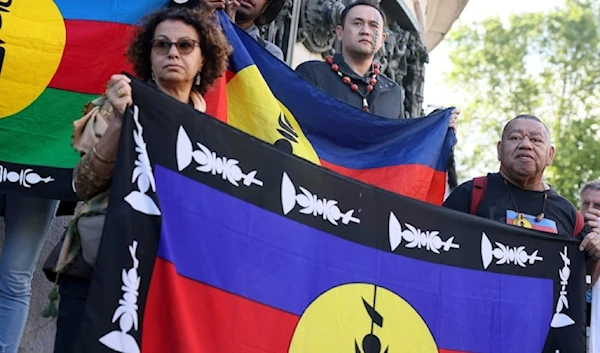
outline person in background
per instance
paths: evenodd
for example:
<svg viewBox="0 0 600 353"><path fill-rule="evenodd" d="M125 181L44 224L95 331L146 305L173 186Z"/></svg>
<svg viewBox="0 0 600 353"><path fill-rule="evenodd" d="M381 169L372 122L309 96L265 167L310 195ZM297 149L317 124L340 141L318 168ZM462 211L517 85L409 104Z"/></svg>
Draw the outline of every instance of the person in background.
<svg viewBox="0 0 600 353"><path fill-rule="evenodd" d="M598 179L585 183L581 189L580 196L580 214L588 220L594 222L598 221L594 218L600 215L600 179Z"/></svg>
<svg viewBox="0 0 600 353"><path fill-rule="evenodd" d="M130 78L116 73L108 81L105 94L87 105L85 116L74 123L73 145L82 156L74 170L73 183L76 192L85 202L75 215L65 234L56 263L52 268L58 277L60 297L54 352L59 353L72 352L83 316L99 241L89 243L82 234L97 234L101 236L105 214L108 206L109 191L116 158L123 116L128 105L133 105ZM207 109L203 94L226 70L228 57L232 50L212 13L202 12L180 7L168 7L149 14L142 20L127 51L128 58L136 75L169 96L202 112Z"/></svg>
<svg viewBox="0 0 600 353"><path fill-rule="evenodd" d="M178 4L173 6L182 6L192 7L203 6L211 11L220 9L226 11L229 17L242 29L252 37L264 48L280 60L283 61L284 57L282 50L274 44L261 38L259 26L267 25L275 20L285 4L285 0L203 0L197 1L178 1Z"/></svg>
<svg viewBox="0 0 600 353"><path fill-rule="evenodd" d="M445 207L504 223L554 234L565 237L575 237L581 241L579 249L588 255L588 269L597 266L600 255L600 235L597 224L587 223L570 201L560 195L543 180L545 168L551 164L555 154L555 148L552 143L550 129L538 118L531 115L519 115L508 122L504 127L501 139L496 146L500 169L498 173L490 173L486 176L477 178L462 184L453 191L443 204Z"/></svg>
<svg viewBox="0 0 600 353"><path fill-rule="evenodd" d="M28 316L31 294L31 282L36 265L58 206L58 201L34 198L11 194L0 195L0 215L4 208L5 234L3 248L0 257L0 353L17 353Z"/></svg>
<svg viewBox="0 0 600 353"><path fill-rule="evenodd" d="M385 28L386 24L386 18L384 14L374 2L359 0L348 5L341 14L341 24L336 27L337 39L341 42L342 52L326 58L325 62L313 60L302 63L296 68L296 72L314 85L352 106L378 116L393 119L404 119L404 93L402 88L395 82L381 73L381 68L374 60L375 55L381 48L386 38ZM459 112L458 108L454 110L449 124L450 128L456 129Z"/></svg>
<svg viewBox="0 0 600 353"><path fill-rule="evenodd" d="M600 179L591 181L584 184L580 192L580 207L579 211L582 216L587 221L589 226L597 232L600 233L598 229L598 216L600 216ZM587 326L590 327L591 321L591 314L592 292L591 288L595 283L598 277L598 273L600 269L594 268L596 269L588 269L588 272L594 280L590 285L586 294L587 314Z"/></svg>

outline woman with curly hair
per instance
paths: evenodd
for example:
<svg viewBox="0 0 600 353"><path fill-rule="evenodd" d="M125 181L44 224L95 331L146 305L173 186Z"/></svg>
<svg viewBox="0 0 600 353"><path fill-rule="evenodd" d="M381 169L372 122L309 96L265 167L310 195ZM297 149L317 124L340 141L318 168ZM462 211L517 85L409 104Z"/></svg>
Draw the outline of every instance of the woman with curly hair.
<svg viewBox="0 0 600 353"><path fill-rule="evenodd" d="M52 280L58 280L60 298L54 352L59 353L73 352L84 310L108 203L109 191L116 158L123 116L127 106L133 104L130 80L126 75L115 74L108 81L105 94L86 105L85 116L74 123L73 146L83 156L74 170L73 181L74 190L85 202L77 211L66 232L59 251L54 252L57 257L48 259L51 270L46 272ZM146 16L139 27L127 51L127 55L137 76L166 94L203 112L207 109L203 95L216 79L223 75L231 48L213 16L185 8L165 8ZM50 316L57 313L52 301L44 314ZM57 299L55 291L49 297L53 301Z"/></svg>

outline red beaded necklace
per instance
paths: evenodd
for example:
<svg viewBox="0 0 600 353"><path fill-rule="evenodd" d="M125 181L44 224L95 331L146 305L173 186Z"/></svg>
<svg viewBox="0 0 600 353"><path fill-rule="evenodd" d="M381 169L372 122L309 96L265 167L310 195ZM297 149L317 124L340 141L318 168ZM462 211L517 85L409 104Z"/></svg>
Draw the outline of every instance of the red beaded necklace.
<svg viewBox="0 0 600 353"><path fill-rule="evenodd" d="M354 84L349 76L344 76L339 70L339 66L334 63L333 56L327 56L325 60L331 67L332 71L342 78L342 80L345 84L349 85L351 90L361 96L362 100L362 106L364 111L369 112L369 105L367 100L367 96L373 91L374 87L377 82L377 77L380 73L380 67L378 63L373 62L373 71L369 83L366 87L366 95L359 91L358 85Z"/></svg>

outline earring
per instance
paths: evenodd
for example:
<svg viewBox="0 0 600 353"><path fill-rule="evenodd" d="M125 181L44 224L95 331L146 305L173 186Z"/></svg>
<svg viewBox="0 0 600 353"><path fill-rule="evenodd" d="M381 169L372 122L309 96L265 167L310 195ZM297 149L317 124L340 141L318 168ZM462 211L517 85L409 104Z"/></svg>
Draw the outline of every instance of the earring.
<svg viewBox="0 0 600 353"><path fill-rule="evenodd" d="M201 79L200 72L198 72L198 74L196 76L195 81L195 85L198 85L196 86L200 85Z"/></svg>
<svg viewBox="0 0 600 353"><path fill-rule="evenodd" d="M151 77L152 81L156 82L155 76L153 71L151 71Z"/></svg>

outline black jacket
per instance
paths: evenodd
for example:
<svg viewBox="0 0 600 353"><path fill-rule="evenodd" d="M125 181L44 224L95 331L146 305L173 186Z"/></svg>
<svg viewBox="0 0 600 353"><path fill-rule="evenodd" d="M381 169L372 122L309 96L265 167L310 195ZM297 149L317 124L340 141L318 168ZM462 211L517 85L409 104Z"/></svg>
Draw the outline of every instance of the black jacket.
<svg viewBox="0 0 600 353"><path fill-rule="evenodd" d="M301 64L296 68L296 72L318 87L339 99L359 109L362 109L362 98L359 94L352 92L348 84L343 83L342 78L332 70L330 65L325 62L319 61L308 61ZM373 91L366 97L369 104L370 113L387 118L398 119L404 119L404 96L402 88L396 83L382 74L379 74ZM355 73L345 62L341 54L334 55L334 61L339 67L339 71L346 76L350 77L353 83L356 83L359 87L360 92L365 93L367 84L370 77L362 77Z"/></svg>

